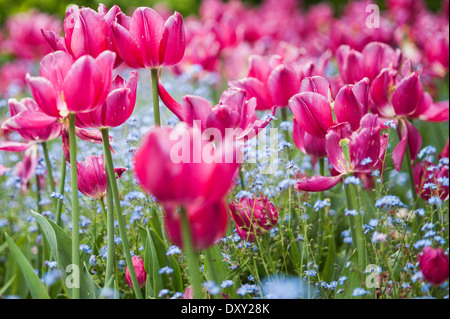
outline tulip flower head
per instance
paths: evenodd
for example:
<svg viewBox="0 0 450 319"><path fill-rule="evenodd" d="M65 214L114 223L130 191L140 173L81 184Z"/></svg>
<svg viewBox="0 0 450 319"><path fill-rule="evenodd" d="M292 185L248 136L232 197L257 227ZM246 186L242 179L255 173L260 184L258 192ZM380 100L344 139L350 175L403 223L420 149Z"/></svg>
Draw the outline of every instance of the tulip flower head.
<svg viewBox="0 0 450 319"><path fill-rule="evenodd" d="M147 278L147 274L145 270L144 263L144 262L140 256L133 256L132 259L133 266L135 271L138 283L141 289L145 284ZM133 284L131 278L128 266L127 267L125 273L125 278L127 285L131 288L133 288Z"/></svg>
<svg viewBox="0 0 450 319"><path fill-rule="evenodd" d="M104 160L103 155L96 156L91 155L86 158L84 162L77 162L78 187L79 191L90 198L99 200L106 196L107 182ZM127 169L123 168L115 168L114 170L118 178L122 177L121 176Z"/></svg>
<svg viewBox="0 0 450 319"><path fill-rule="evenodd" d="M34 98L40 109L49 116L60 118L61 117L67 117L69 113L79 113L93 111L104 103L110 90L112 77L112 71L115 59L115 54L110 51L105 51L99 54L95 59L91 56L87 55L82 56L78 59L74 60L71 55L63 51L48 54L41 62L40 76L36 77L28 75L26 79L29 85Z"/></svg>
<svg viewBox="0 0 450 319"><path fill-rule="evenodd" d="M162 66L169 66L177 64L183 57L185 49L185 34L182 15L176 12L165 21L157 12L150 8L146 7L139 7L134 12L132 17L127 16L121 12L117 14L115 20L112 24L112 32L116 49L119 55L124 61L129 66L133 68L148 68L153 69Z"/></svg>
<svg viewBox="0 0 450 319"><path fill-rule="evenodd" d="M431 247L425 247L422 252L418 257L419 261L419 266L423 276L425 280L435 286L439 286L447 280L449 276L449 259L445 252L440 248L435 249Z"/></svg>
<svg viewBox="0 0 450 319"><path fill-rule="evenodd" d="M239 235L243 240L254 242L257 236L258 236L274 227L278 220L278 212L276 208L266 197L263 196L258 198L253 198L243 197L239 202L230 204L230 208L232 215L232 217L236 224L236 228Z"/></svg>

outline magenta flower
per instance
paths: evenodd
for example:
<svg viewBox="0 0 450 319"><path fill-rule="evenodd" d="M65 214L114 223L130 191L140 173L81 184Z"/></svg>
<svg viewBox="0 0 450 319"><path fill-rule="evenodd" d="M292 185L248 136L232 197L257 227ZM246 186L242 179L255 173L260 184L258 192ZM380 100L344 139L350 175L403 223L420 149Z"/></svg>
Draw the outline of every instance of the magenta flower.
<svg viewBox="0 0 450 319"><path fill-rule="evenodd" d="M370 89L371 107L372 111L386 118L398 118L400 126L400 141L394 150L392 155L395 168L400 171L407 145L410 150L411 160L415 160L422 144L422 140L419 131L406 118L418 118L425 121L436 122L443 122L449 120L449 107L448 100L436 103L433 103L432 98L429 93L424 92L419 75L416 71L409 74L405 70L401 75L397 70L390 68L385 68L380 73L373 81Z"/></svg>
<svg viewBox="0 0 450 319"><path fill-rule="evenodd" d="M291 66L282 63L280 56L273 56L268 60L262 56L252 55L249 59L249 70L248 77L240 80L230 82L230 86L240 88L246 91L249 98L255 97L257 101L257 110L264 110L270 109L274 106L281 107L286 107L290 98L298 92L300 84L300 76Z"/></svg>
<svg viewBox="0 0 450 319"><path fill-rule="evenodd" d="M43 28L42 33L44 37L53 49L55 51L61 50L69 53L76 59L84 55L90 55L95 58L102 52L107 50L114 51L114 46L112 42L112 36L111 25L117 13L121 12L120 8L115 5L108 11L103 4L99 4L98 12L90 8L84 7L80 8L76 5L72 5L67 8L64 23L64 28L65 36L60 38L57 32ZM116 67L121 63L120 57L116 57Z"/></svg>
<svg viewBox="0 0 450 319"><path fill-rule="evenodd" d="M399 49L395 50L387 44L376 42L371 42L365 46L361 53L351 48L347 45L341 45L337 50L336 55L340 74L344 82L352 84L357 83L365 77L367 77L371 83L380 72L383 69L388 67L396 69L399 68L401 60L401 52Z"/></svg>
<svg viewBox="0 0 450 319"><path fill-rule="evenodd" d="M84 162L77 162L78 186L78 190L85 195L93 199L100 200L106 196L107 183L106 174L104 163L103 155L97 156L90 155L86 158ZM114 170L118 178L128 169L125 168L115 168Z"/></svg>
<svg viewBox="0 0 450 319"><path fill-rule="evenodd" d="M229 190L240 161L241 157L233 145L220 143L211 154L211 145L209 141L201 140L201 131L197 126L191 127L184 123L180 123L175 128L165 127L156 128L149 133L135 154L134 165L136 175L142 187L159 201L167 205L176 206L200 205L221 200ZM210 157L205 155L207 151ZM221 183L216 183L219 179Z"/></svg>
<svg viewBox="0 0 450 319"><path fill-rule="evenodd" d="M311 135L303 130L301 126L299 125L295 119L293 121L293 131L292 135L294 143L299 150L304 153L317 158L321 158L327 155L325 147L325 139L318 138Z"/></svg>
<svg viewBox="0 0 450 319"><path fill-rule="evenodd" d="M129 79L126 81L120 76L116 76L112 82L111 90L102 106L90 112L81 113L77 113L76 118L76 126L82 128L95 128L116 127L121 125L126 122L131 115L134 109L136 100L136 93L138 77L138 73L136 71L132 71Z"/></svg>
<svg viewBox="0 0 450 319"><path fill-rule="evenodd" d="M165 21L157 12L150 8L146 7L139 7L134 12L132 17L127 16L121 12L117 13L115 21L112 24L112 31L117 52L122 59L132 68L158 68L161 66L169 66L177 64L183 57L185 49L185 34L182 15L176 12Z"/></svg>
<svg viewBox="0 0 450 319"><path fill-rule="evenodd" d="M109 51L105 51L99 54L95 59L91 56L85 55L74 61L72 56L65 52L61 51L48 54L41 62L40 73L40 77L34 77L27 75L27 80L36 103L43 112L52 117L66 117L70 113L88 112L94 110L103 104L110 90L112 77L112 72L115 59L115 54Z"/></svg>
<svg viewBox="0 0 450 319"><path fill-rule="evenodd" d="M231 215L236 224L237 234L244 240L254 242L257 236L259 236L263 233L268 231L273 228L278 221L278 212L276 208L266 197L263 196L258 198L253 198L243 197L239 202L230 204Z"/></svg>
<svg viewBox="0 0 450 319"><path fill-rule="evenodd" d="M210 247L219 239L224 235L228 225L229 215L227 207L224 200L218 200L218 201L201 205L194 204L185 206L188 219L191 230L194 249L198 251ZM165 226L170 239L174 244L180 247L184 247L182 237L182 231L180 215L176 210L175 206L168 204L163 204L165 215Z"/></svg>
<svg viewBox="0 0 450 319"><path fill-rule="evenodd" d="M331 88L329 81L322 77L316 76L314 77L308 77L303 80L300 86L301 93L294 95L289 101L289 107L294 115L295 119L302 129L314 137L324 139L329 128L334 125L332 110L333 109L336 116L336 123L349 122L352 129L356 130L359 126L360 121L363 115L367 113L368 103L368 80L364 79L354 85L345 85L338 92L333 102Z"/></svg>
<svg viewBox="0 0 450 319"><path fill-rule="evenodd" d="M17 131L25 141L45 141L54 139L60 136L62 125L58 122L58 118L52 117L47 115L41 111L34 100L30 98L24 98L19 101L15 99L10 99L8 102L11 117L4 121L1 127L4 129Z"/></svg>
<svg viewBox="0 0 450 319"><path fill-rule="evenodd" d="M145 270L144 263L144 262L140 256L133 256L132 259L133 267L135 271L137 279L137 281L141 289L145 284L147 278L147 274ZM126 268L125 274L125 278L127 285L131 288L133 288L133 284L131 278L128 266Z"/></svg>
<svg viewBox="0 0 450 319"><path fill-rule="evenodd" d="M256 98L248 98L246 91L236 88L230 88L223 92L218 105L213 106L204 98L197 96L188 95L184 97L181 104L174 100L165 89L159 80L159 94L163 102L181 121L185 122L191 126L195 123L200 123L202 131L208 128L217 128L224 138L227 130L228 129L235 129L235 140L247 138L248 140L258 134L260 130L264 129L271 120L270 116L263 120L258 120L256 116Z"/></svg>
<svg viewBox="0 0 450 319"><path fill-rule="evenodd" d="M369 173L378 167L383 160L387 144L387 133L380 136L381 128L378 120L378 116L373 114L366 114L361 120L360 127L357 131L353 131L349 123L341 123L330 128L326 137L326 149L330 163L338 175L330 177L326 177L319 175L314 177L301 179L296 185L297 189L305 191L323 191L331 188L337 184L344 175L355 173ZM344 145L348 150L348 154L345 154Z"/></svg>
<svg viewBox="0 0 450 319"><path fill-rule="evenodd" d="M447 280L449 276L449 261L448 257L442 249L443 248L439 248L425 247L418 257L419 265L420 269L425 280L435 286L439 286Z"/></svg>

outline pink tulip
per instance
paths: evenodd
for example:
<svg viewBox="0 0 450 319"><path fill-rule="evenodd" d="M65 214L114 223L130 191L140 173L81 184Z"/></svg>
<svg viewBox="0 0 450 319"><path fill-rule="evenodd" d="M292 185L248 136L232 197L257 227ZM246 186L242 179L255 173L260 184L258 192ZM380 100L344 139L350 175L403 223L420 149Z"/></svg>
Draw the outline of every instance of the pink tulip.
<svg viewBox="0 0 450 319"><path fill-rule="evenodd" d="M162 18L157 12L150 8L146 7L139 7L134 12L131 18L122 13L118 13L115 20L112 24L112 31L117 52L122 59L132 68L158 68L161 66L169 66L177 64L183 57L185 49L185 34L182 15L176 12L165 21Z"/></svg>
<svg viewBox="0 0 450 319"><path fill-rule="evenodd" d="M184 123L180 123L175 128L165 127L157 128L151 131L144 140L135 155L134 164L136 175L142 187L157 198L157 200L168 205L176 206L181 205L186 206L201 203L218 201L228 192L239 164L241 157L230 142L221 143L211 152L209 139L201 141L202 132L197 126L191 127ZM216 184L218 180L222 181Z"/></svg>
<svg viewBox="0 0 450 319"><path fill-rule="evenodd" d="M66 117L70 113L76 113L93 111L104 103L110 90L112 77L112 71L115 59L115 54L109 51L105 51L98 55L95 59L89 55L85 55L74 61L72 56L65 52L61 51L57 51L46 56L41 62L40 73L40 77L34 77L27 75L27 81L31 89L33 96L41 110L49 116L58 117Z"/></svg>
<svg viewBox="0 0 450 319"><path fill-rule="evenodd" d="M181 104L174 100L165 89L159 80L159 94L163 102L181 121L185 122L191 126L195 123L200 123L202 131L208 128L214 128L218 129L224 138L226 135L227 129L231 129L235 130L235 134L234 139L250 139L259 133L260 130L264 129L271 120L270 116L264 120L258 120L256 116L256 98L248 98L246 91L236 88L230 88L223 92L218 105L213 106L205 99L201 97L189 95L185 96Z"/></svg>
<svg viewBox="0 0 450 319"><path fill-rule="evenodd" d="M321 191L329 189L336 185L344 175L354 173L369 173L378 168L383 160L387 144L387 134L385 133L380 137L381 128L377 116L372 114L366 114L361 120L359 131L353 131L349 123L341 123L330 128L326 137L326 149L330 163L339 175L329 177L325 177L320 175L309 178L304 178L295 185L297 189L305 191ZM344 156L344 151L341 143L348 144L348 154Z"/></svg>
<svg viewBox="0 0 450 319"><path fill-rule="evenodd" d="M76 5L72 5L67 8L64 23L64 28L65 36L60 38L58 34L53 31L43 28L42 33L44 37L48 42L54 51L60 50L65 51L72 55L76 59L84 55L90 55L95 58L102 52L107 50L114 51L114 46L112 42L112 36L111 25L117 13L121 12L120 8L115 5L108 11L105 5L100 4L97 12L90 8L82 7L81 9ZM119 57L116 57L117 60L115 66L120 65L121 61Z"/></svg>
<svg viewBox="0 0 450 319"><path fill-rule="evenodd" d="M338 48L336 53L339 70L344 82L353 84L361 80L365 77L367 77L371 83L382 69L389 67L396 69L400 66L401 58L401 50L395 50L386 44L377 42L371 42L365 46L361 53L351 48L347 45L342 45Z"/></svg>
<svg viewBox="0 0 450 319"><path fill-rule="evenodd" d="M27 141L45 141L55 139L61 135L61 128L62 126L55 117L51 117L41 112L35 101L30 98L23 98L20 102L15 99L10 99L8 102L11 117L6 120L2 125L2 128L16 131Z"/></svg>
<svg viewBox="0 0 450 319"><path fill-rule="evenodd" d="M303 80L300 86L301 93L294 95L289 102L289 107L294 115L294 117L303 130L314 137L324 139L329 128L334 125L332 110L332 103L336 118L336 123L340 123L349 122L353 130L356 130L363 115L367 113L368 103L368 82L367 77L354 85L347 85L341 88L337 94L334 103L332 100L331 86L328 81L322 77L317 76L313 77L308 77Z"/></svg>
<svg viewBox="0 0 450 319"><path fill-rule="evenodd" d="M60 20L45 13L41 13L37 11L30 11L28 12L20 13L13 16L7 20L6 25L7 31L9 35L9 39L4 44L12 53L23 59L40 59L47 54L51 52L51 48L42 36L41 29L46 29L51 30L51 32L59 33L61 29L61 24Z"/></svg>
<svg viewBox="0 0 450 319"><path fill-rule="evenodd" d="M294 143L300 151L311 156L319 158L324 157L327 155L325 147L325 139L318 138L311 135L303 130L301 126L299 125L295 119L293 121L293 132L292 134Z"/></svg>
<svg viewBox="0 0 450 319"><path fill-rule="evenodd" d="M185 206L186 211L191 231L194 249L198 251L212 246L215 242L223 236L227 228L228 220L229 217L227 207L223 199L218 201L201 205L189 205ZM184 247L183 243L182 234L181 220L179 212L176 211L176 207L169 204L163 204L165 213L165 226L170 239L174 244L180 247Z"/></svg>
<svg viewBox="0 0 450 319"><path fill-rule="evenodd" d="M116 127L121 125L126 122L131 115L134 109L136 100L136 93L138 77L138 73L132 70L129 80L125 81L121 76L116 76L112 83L111 90L102 106L99 107L93 111L85 113L77 113L76 118L76 126L82 128L95 128Z"/></svg>
<svg viewBox="0 0 450 319"><path fill-rule="evenodd" d="M248 98L256 97L257 103L257 110L264 110L270 109L274 106L282 107L286 107L290 98L297 93L300 85L300 75L290 66L281 62L281 57L277 56L272 56L269 60L260 56L252 55L249 59L249 70L248 77L240 80L230 82L230 86L240 88L248 92Z"/></svg>
<svg viewBox="0 0 450 319"><path fill-rule="evenodd" d="M274 227L278 220L278 212L276 208L266 197L263 196L258 198L252 198L244 197L237 203L232 203L229 205L232 215L233 220L235 221L238 234L244 240L254 242L257 236L258 236Z"/></svg>
<svg viewBox="0 0 450 319"><path fill-rule="evenodd" d="M106 196L107 182L105 167L103 156L95 156L91 155L86 158L84 162L77 162L78 186L78 190L85 195L93 199L97 199L98 200L103 198ZM114 170L118 178L122 177L120 176L128 169L122 168L115 168Z"/></svg>
<svg viewBox="0 0 450 319"><path fill-rule="evenodd" d="M449 261L448 257L442 249L443 248L439 248L435 249L431 247L425 247L418 257L419 262L419 266L423 276L426 281L435 286L440 286L448 279L449 275Z"/></svg>
<svg viewBox="0 0 450 319"><path fill-rule="evenodd" d="M144 263L141 257L139 256L133 256L132 259L133 266L135 271L138 283L141 289L145 284L147 278L147 274L145 270ZM125 277L127 285L131 288L133 288L133 284L131 278L128 266L127 266L125 274Z"/></svg>

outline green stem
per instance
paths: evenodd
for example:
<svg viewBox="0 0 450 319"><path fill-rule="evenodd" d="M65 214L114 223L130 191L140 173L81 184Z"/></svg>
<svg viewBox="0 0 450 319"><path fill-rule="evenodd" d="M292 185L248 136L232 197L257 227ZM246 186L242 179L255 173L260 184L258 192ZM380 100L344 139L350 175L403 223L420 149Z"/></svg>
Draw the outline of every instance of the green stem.
<svg viewBox="0 0 450 319"><path fill-rule="evenodd" d="M214 259L211 253L212 248L209 248L204 252L208 263L209 265L209 267L208 267L213 280L216 284L220 284L219 279L219 278L216 267L215 266Z"/></svg>
<svg viewBox="0 0 450 319"><path fill-rule="evenodd" d="M66 161L63 153L62 157L61 172L61 178L60 183L59 194L63 195L64 194L64 190L66 174ZM56 217L55 221L58 226L62 226L61 223L61 216L63 204L63 199L59 199L57 203Z"/></svg>
<svg viewBox="0 0 450 319"><path fill-rule="evenodd" d="M319 262L321 259L323 248L322 246L323 242L324 225L325 221L325 208L319 210L318 231L318 248L320 253L319 254ZM319 158L318 161L319 161L319 165L320 175L324 177L325 171L324 166L324 158ZM320 191L322 192L319 192L319 197L321 201L324 201L325 197L324 191Z"/></svg>
<svg viewBox="0 0 450 319"><path fill-rule="evenodd" d="M186 209L181 206L180 210L182 229L183 247L184 245L185 254L187 258L187 269L193 289L193 293L194 299L203 299L201 281L198 264L198 257L194 250L193 246L191 230L188 219Z"/></svg>
<svg viewBox="0 0 450 319"><path fill-rule="evenodd" d="M160 126L160 116L159 103L158 82L158 69L151 69L152 85L153 104L154 120L155 126Z"/></svg>
<svg viewBox="0 0 450 319"><path fill-rule="evenodd" d="M41 144L43 148L44 157L46 162L48 179L50 187L52 193L55 193L55 183L53 177L51 163L50 161L48 149L47 142L43 141ZM55 197L53 198L52 199L54 212L56 212L57 208L57 198Z"/></svg>
<svg viewBox="0 0 450 319"><path fill-rule="evenodd" d="M109 181L107 181L107 208L105 209L104 201L100 198L100 203L102 210L103 214L107 214L106 222L107 224L107 261L105 279L105 287L113 287L113 277L115 252L114 233L114 217L113 200L111 187Z"/></svg>
<svg viewBox="0 0 450 319"><path fill-rule="evenodd" d="M126 230L125 223L122 213L118 189L116 181L114 169L110 147L109 140L109 135L108 128L101 129L102 136L105 161L107 176L111 182L112 192L119 226L119 230L122 242L126 263L129 269L130 275L132 282L134 291L137 299L141 299L143 298L132 261Z"/></svg>
<svg viewBox="0 0 450 319"><path fill-rule="evenodd" d="M243 189L244 191L245 187L244 175L242 171L242 166L240 166L239 169L239 174L242 191Z"/></svg>
<svg viewBox="0 0 450 319"><path fill-rule="evenodd" d="M75 120L76 116L75 113L69 113L69 128L70 150L71 179L72 197L72 263L77 267L78 273L76 270L74 273L75 275L74 280L75 284L73 288L72 295L73 299L80 299L80 278L76 276L77 272L80 277L81 275L81 268L79 248L79 212L78 191L77 174L76 145L75 124Z"/></svg>
<svg viewBox="0 0 450 319"><path fill-rule="evenodd" d="M349 216L352 240L354 245L356 245L357 252L358 258L358 262L361 271L364 271L366 267L366 257L367 255L365 243L365 238L363 232L362 226L362 222L360 210L356 202L356 193L353 185L348 185L348 186L344 184L345 193L347 202L348 210L355 210L359 213L355 216Z"/></svg>

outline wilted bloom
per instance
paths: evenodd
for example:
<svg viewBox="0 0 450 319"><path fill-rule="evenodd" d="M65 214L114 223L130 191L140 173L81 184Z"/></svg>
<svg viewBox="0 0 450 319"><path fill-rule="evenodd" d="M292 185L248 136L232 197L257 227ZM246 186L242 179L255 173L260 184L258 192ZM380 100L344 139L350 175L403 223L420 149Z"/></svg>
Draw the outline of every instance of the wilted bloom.
<svg viewBox="0 0 450 319"><path fill-rule="evenodd" d="M159 93L161 98L164 103L181 121L185 122L191 126L196 122L200 124L202 130L209 128L215 128L219 130L224 139L229 128L235 133L234 139L251 138L258 134L260 130L264 129L271 120L270 116L264 120L258 120L256 116L256 102L255 98L248 99L246 91L236 88L230 88L223 92L218 105L212 107L210 102L203 98L198 96L188 95L184 96L181 104L174 100L167 92L159 80Z"/></svg>
<svg viewBox="0 0 450 319"><path fill-rule="evenodd" d="M300 75L292 67L287 64L283 64L280 56L272 56L269 60L261 56L253 55L249 57L249 70L248 77L240 80L230 82L230 86L244 89L247 93L249 98L255 97L257 101L257 110L264 110L270 109L274 106L282 107L286 107L290 98L297 93L300 85Z"/></svg>
<svg viewBox="0 0 450 319"><path fill-rule="evenodd" d="M134 12L132 17L127 16L121 12L116 15L115 22L112 23L112 30L116 51L123 60L132 68L158 68L161 66L169 66L177 64L183 57L185 49L185 34L182 15L176 12L165 21L157 12L150 8L146 7L139 7Z"/></svg>
<svg viewBox="0 0 450 319"><path fill-rule="evenodd" d="M364 79L353 85L346 85L341 88L337 94L333 102L330 83L325 78L318 76L304 78L300 86L301 93L294 95L289 101L289 107L294 115L295 120L307 133L317 138L324 139L330 127L337 123L348 122L353 130L358 129L362 116L367 113L368 105L368 80ZM336 117L336 123L333 120L333 109Z"/></svg>
<svg viewBox="0 0 450 319"><path fill-rule="evenodd" d="M435 286L439 286L447 280L449 276L449 261L448 257L442 249L443 248L439 248L435 249L431 247L425 247L418 257L419 262L419 266L422 273L424 279L430 283Z"/></svg>
<svg viewBox="0 0 450 319"><path fill-rule="evenodd" d="M78 188L80 192L91 198L96 199L101 199L106 196L107 182L106 174L103 155L97 156L90 155L86 158L84 162L77 162ZM128 169L125 168L115 168L114 170L118 178Z"/></svg>
<svg viewBox="0 0 450 319"><path fill-rule="evenodd" d="M231 211L233 220L235 221L238 234L244 240L254 242L257 236L261 235L265 231L270 230L278 222L278 212L276 208L265 196L255 198L243 197L239 202L230 204L229 206Z"/></svg>
<svg viewBox="0 0 450 319"><path fill-rule="evenodd" d="M17 56L24 59L40 59L47 54L51 52L51 48L42 36L41 29L47 29L53 31L51 32L59 33L61 29L61 23L59 19L44 13L33 11L19 13L9 18L6 22L6 27L9 37L3 45L10 51Z"/></svg>
<svg viewBox="0 0 450 319"><path fill-rule="evenodd" d="M14 130L18 132L26 141L45 141L54 139L60 136L62 125L58 121L58 119L47 115L41 111L34 100L30 98L24 98L19 101L15 99L10 99L8 102L11 117L6 120L1 126L3 129Z"/></svg>
<svg viewBox="0 0 450 319"><path fill-rule="evenodd" d="M330 163L339 175L329 177L325 177L320 175L309 178L304 178L295 185L297 189L305 191L321 191L329 189L336 185L340 180L343 175L354 173L369 173L378 168L383 161L385 152L387 145L387 134L380 135L381 130L377 115L372 114L366 114L361 120L360 127L357 132L352 130L349 123L341 123L329 129L326 139L326 149Z"/></svg>
<svg viewBox="0 0 450 319"><path fill-rule="evenodd" d="M389 67L396 69L400 66L401 58L401 52L399 49L395 50L387 44L376 42L371 42L365 46L361 53L351 48L347 45L342 45L338 48L336 53L338 65L342 79L346 83L354 84L366 77L371 81L379 74L382 69Z"/></svg>
<svg viewBox="0 0 450 319"><path fill-rule="evenodd" d="M27 80L34 98L40 109L49 116L58 117L66 117L70 113L88 112L93 110L102 105L105 101L110 90L112 77L112 71L116 54L110 51L104 51L95 59L91 56L85 55L76 60L73 59L71 55L63 51L56 51L58 52L48 54L41 62L40 73L40 77L33 77L27 74Z"/></svg>
<svg viewBox="0 0 450 319"><path fill-rule="evenodd" d="M138 283L141 289L144 285L145 285L146 281L147 274L144 267L144 262L140 256L133 256L132 259L133 266L135 271ZM131 288L133 288L133 284L131 279L129 270L128 265L125 273L125 277L127 285Z"/></svg>
<svg viewBox="0 0 450 319"><path fill-rule="evenodd" d="M114 47L112 41L112 36L111 25L117 13L121 11L119 7L115 5L108 11L104 5L100 3L98 12L90 8L84 7L80 8L76 5L69 6L66 11L64 23L64 28L65 36L60 38L57 32L43 28L42 33L54 51L60 50L65 51L72 55L76 59L87 54L95 58L101 53L106 50L114 51ZM116 67L121 63L120 58L117 59L120 61L116 61Z"/></svg>
<svg viewBox="0 0 450 319"><path fill-rule="evenodd" d="M120 75L116 76L112 82L111 90L102 106L90 112L82 113L77 113L76 118L76 123L77 127L86 128L95 128L116 127L121 125L126 122L131 115L134 109L136 100L136 93L138 78L138 73L132 70L129 80L125 81Z"/></svg>

